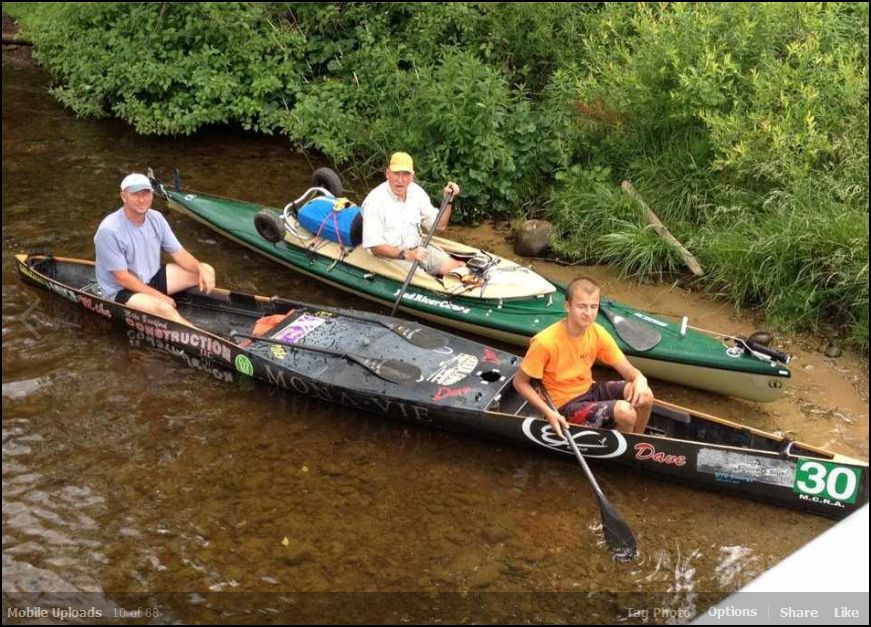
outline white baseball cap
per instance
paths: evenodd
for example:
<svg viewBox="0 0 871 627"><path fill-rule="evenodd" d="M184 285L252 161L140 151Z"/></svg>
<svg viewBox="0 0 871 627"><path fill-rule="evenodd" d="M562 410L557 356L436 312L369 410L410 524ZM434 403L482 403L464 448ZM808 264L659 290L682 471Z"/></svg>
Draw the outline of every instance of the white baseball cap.
<svg viewBox="0 0 871 627"><path fill-rule="evenodd" d="M120 187L122 191L133 192L138 192L146 189L153 191L153 188L149 179L144 175L140 173L131 173L125 177L121 183Z"/></svg>

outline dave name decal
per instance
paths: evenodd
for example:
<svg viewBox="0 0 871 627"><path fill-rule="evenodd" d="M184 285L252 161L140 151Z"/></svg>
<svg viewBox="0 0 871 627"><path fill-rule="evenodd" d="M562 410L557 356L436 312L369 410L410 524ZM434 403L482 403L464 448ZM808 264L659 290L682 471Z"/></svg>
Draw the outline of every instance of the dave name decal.
<svg viewBox="0 0 871 627"><path fill-rule="evenodd" d="M677 466L681 467L686 465L686 457L682 455L671 455L656 451L655 447L651 443L636 443L634 447L636 460L641 461L652 461L657 463Z"/></svg>

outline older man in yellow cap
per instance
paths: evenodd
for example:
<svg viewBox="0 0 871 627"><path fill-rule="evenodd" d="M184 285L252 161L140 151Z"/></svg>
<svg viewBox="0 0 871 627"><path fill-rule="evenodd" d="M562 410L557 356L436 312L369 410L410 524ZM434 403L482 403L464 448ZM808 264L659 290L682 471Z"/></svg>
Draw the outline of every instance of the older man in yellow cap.
<svg viewBox="0 0 871 627"><path fill-rule="evenodd" d="M464 265L433 244L423 248L420 227L441 230L448 224L452 206L448 204L439 225L433 225L439 212L432 204L428 195L414 180L414 167L412 157L406 152L396 152L391 157L385 173L386 181L370 192L362 204L363 216L363 246L377 256L393 259L409 267L416 259L428 274L438 276L443 275ZM455 197L461 192L459 186L453 181L446 183L443 194Z"/></svg>

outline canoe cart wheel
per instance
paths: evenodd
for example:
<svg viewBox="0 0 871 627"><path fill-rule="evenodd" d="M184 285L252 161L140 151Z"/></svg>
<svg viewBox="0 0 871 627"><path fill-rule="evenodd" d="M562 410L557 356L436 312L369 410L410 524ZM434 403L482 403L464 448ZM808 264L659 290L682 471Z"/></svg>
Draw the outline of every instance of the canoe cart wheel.
<svg viewBox="0 0 871 627"><path fill-rule="evenodd" d="M769 332L762 330L756 330L753 334L749 336L748 340L766 347L770 345L774 338L773 334Z"/></svg>
<svg viewBox="0 0 871 627"><path fill-rule="evenodd" d="M340 177L335 171L329 168L319 168L312 174L312 186L324 188L336 197L342 196L344 189Z"/></svg>
<svg viewBox="0 0 871 627"><path fill-rule="evenodd" d="M283 221L269 209L263 209L258 211L254 218L255 227L258 233L267 241L274 244L283 240L285 235L285 227Z"/></svg>

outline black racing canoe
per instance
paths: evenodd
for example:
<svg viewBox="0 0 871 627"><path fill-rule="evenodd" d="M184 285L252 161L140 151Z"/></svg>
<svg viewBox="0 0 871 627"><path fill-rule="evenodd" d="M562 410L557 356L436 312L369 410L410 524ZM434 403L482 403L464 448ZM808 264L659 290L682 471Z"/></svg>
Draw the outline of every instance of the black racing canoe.
<svg viewBox="0 0 871 627"><path fill-rule="evenodd" d="M103 299L96 283L93 262L52 256L16 255L21 277L128 329L143 343L189 354L210 369L218 367L330 402L463 433L472 433L520 444L543 451L572 457L572 450L512 388L521 357L477 342L387 316L320 306L217 289L208 296L194 289L175 296L179 312L196 326L186 326ZM832 518L843 518L868 502L868 463L657 400L647 432L640 435L574 426L571 435L585 456L632 467L644 473ZM273 321L275 325L251 340L256 322Z"/></svg>

